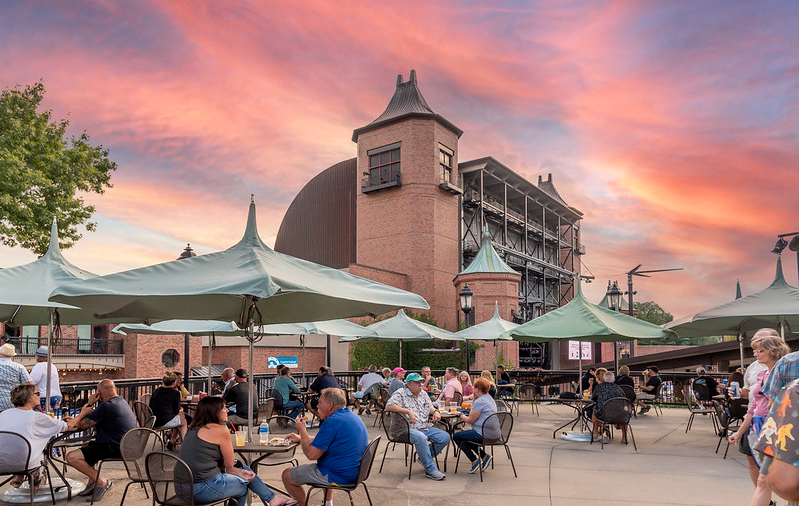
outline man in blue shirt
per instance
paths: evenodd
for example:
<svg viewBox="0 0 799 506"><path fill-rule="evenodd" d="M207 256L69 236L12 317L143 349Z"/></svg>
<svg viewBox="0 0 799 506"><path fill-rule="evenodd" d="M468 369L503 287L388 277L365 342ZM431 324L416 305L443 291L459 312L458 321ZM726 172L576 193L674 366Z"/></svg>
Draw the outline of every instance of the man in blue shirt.
<svg viewBox="0 0 799 506"><path fill-rule="evenodd" d="M302 485L307 484L322 486L341 485L350 485L356 483L361 458L368 445L368 433L363 421L346 407L346 399L340 388L326 388L320 395L318 410L325 423L321 425L315 438L310 438L303 420L297 420L295 424L299 434L288 434L287 439L300 443L305 457L317 463L303 465L285 469L282 475L282 479L287 491L298 502L298 506L305 506L305 496ZM332 500L332 490L328 490L326 498L329 504Z"/></svg>

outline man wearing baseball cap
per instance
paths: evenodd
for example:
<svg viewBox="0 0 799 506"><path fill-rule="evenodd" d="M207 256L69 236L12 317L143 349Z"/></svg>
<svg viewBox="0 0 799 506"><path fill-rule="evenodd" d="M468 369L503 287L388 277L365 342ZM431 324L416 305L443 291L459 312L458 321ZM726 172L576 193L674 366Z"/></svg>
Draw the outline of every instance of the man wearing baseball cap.
<svg viewBox="0 0 799 506"><path fill-rule="evenodd" d="M16 354L14 345L5 342L0 348L0 412L10 409L14 407L10 399L10 393L12 389L18 385L31 382L27 369L20 364L11 360Z"/></svg>
<svg viewBox="0 0 799 506"><path fill-rule="evenodd" d="M637 404L641 406L641 408L638 414L643 414L649 411L650 407L644 403L644 400L653 400L657 397L658 391L662 383L662 379L658 375L659 371L658 367L654 365L649 365L644 373L644 375L649 377L646 384L641 387L641 392L636 395Z"/></svg>
<svg viewBox="0 0 799 506"><path fill-rule="evenodd" d="M240 426L248 424L249 409L248 408L248 397L249 383L247 382L248 374L245 369L239 369L235 371L234 382L226 391L223 397L227 403L234 403L236 408L235 413L229 413L228 420L231 424Z"/></svg>
<svg viewBox="0 0 799 506"><path fill-rule="evenodd" d="M393 371L393 378L389 386L389 397L394 394L398 390L404 388L405 385L404 380L406 375L406 371L401 367L396 367Z"/></svg>
<svg viewBox="0 0 799 506"><path fill-rule="evenodd" d="M450 439L449 435L444 431L428 425L428 419L432 413L432 423L440 421L440 414L433 407L430 398L422 389L423 377L417 373L410 373L405 380L405 387L398 390L391 396L386 406L386 411L397 414L392 417L389 429L392 436L398 436L409 427L409 440L415 446L420 462L424 467L426 476L431 479L437 481L445 479L446 475L436 468L435 457L446 447ZM402 423L398 416L403 416L408 420L408 424ZM432 450L429 444L432 443Z"/></svg>
<svg viewBox="0 0 799 506"><path fill-rule="evenodd" d="M47 366L48 346L40 346L35 353L36 363L31 370L30 375L31 380L37 387L40 393L40 407L44 412L46 404ZM62 394L60 390L59 375L55 364L50 364L50 409L55 412L60 406L62 399Z"/></svg>

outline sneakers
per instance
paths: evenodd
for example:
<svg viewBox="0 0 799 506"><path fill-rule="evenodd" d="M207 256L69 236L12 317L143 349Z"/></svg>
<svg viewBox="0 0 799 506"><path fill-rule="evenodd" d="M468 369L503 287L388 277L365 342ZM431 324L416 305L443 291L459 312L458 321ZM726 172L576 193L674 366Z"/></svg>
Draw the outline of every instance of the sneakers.
<svg viewBox="0 0 799 506"><path fill-rule="evenodd" d="M643 406L645 407L641 408L638 414L641 415L647 413L651 408L648 406Z"/></svg>
<svg viewBox="0 0 799 506"><path fill-rule="evenodd" d="M94 494L89 494L86 498L86 502L99 501L112 486L113 484L112 480L108 479L106 485L102 487L95 487Z"/></svg>
<svg viewBox="0 0 799 506"><path fill-rule="evenodd" d="M427 478L431 479L435 481L440 481L445 479L446 475L437 469L434 468L433 470L425 472Z"/></svg>
<svg viewBox="0 0 799 506"><path fill-rule="evenodd" d="M482 470L485 471L489 466L493 458L491 454L486 454L482 461Z"/></svg>
<svg viewBox="0 0 799 506"><path fill-rule="evenodd" d="M76 495L84 497L92 494L95 488L95 482L93 481L89 483L88 483L84 489Z"/></svg>
<svg viewBox="0 0 799 506"><path fill-rule="evenodd" d="M480 459L478 459L473 462L471 467L469 471L469 474L474 474L480 467L482 463Z"/></svg>

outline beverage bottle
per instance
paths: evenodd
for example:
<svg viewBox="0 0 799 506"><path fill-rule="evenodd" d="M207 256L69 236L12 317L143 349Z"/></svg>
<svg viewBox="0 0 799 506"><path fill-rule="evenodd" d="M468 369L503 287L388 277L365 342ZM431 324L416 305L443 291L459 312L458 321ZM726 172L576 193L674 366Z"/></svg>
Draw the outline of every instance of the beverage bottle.
<svg viewBox="0 0 799 506"><path fill-rule="evenodd" d="M267 444L269 439L269 424L265 421L260 424L259 429L260 440L260 444Z"/></svg>
<svg viewBox="0 0 799 506"><path fill-rule="evenodd" d="M731 398L735 399L739 399L740 397L739 383L737 382L731 382L730 385L731 394Z"/></svg>

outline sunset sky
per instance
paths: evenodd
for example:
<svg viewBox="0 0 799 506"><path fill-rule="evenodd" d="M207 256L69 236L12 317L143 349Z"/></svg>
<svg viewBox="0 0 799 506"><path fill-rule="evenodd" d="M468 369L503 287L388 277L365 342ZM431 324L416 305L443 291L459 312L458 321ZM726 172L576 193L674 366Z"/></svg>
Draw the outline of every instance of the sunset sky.
<svg viewBox="0 0 799 506"><path fill-rule="evenodd" d="M94 143L103 145L119 165L108 193L87 199L97 206L98 232L88 234L64 256L77 265L100 275L175 259L188 241L199 255L227 248L243 234L250 194L255 194L261 236L272 245L286 209L302 186L323 169L357 154L351 132L381 115L393 92L397 75L416 69L420 88L431 108L465 131L459 142L460 162L490 155L533 182L550 172L565 201L583 212L584 264L598 279L585 288L590 299L599 302L610 279L626 283L625 272L642 263L642 269L681 267L685 270L636 279L637 300L655 300L677 317L732 300L737 278L745 295L766 287L773 279L776 256L770 252L779 233L799 232L799 1L516 2L182 1L73 1L67 2L0 2L0 89L43 81L47 92L44 103L58 119L69 115L72 134L86 130ZM0 247L0 268L35 260L31 252ZM786 250L783 256L787 281L797 285L796 254Z"/></svg>

